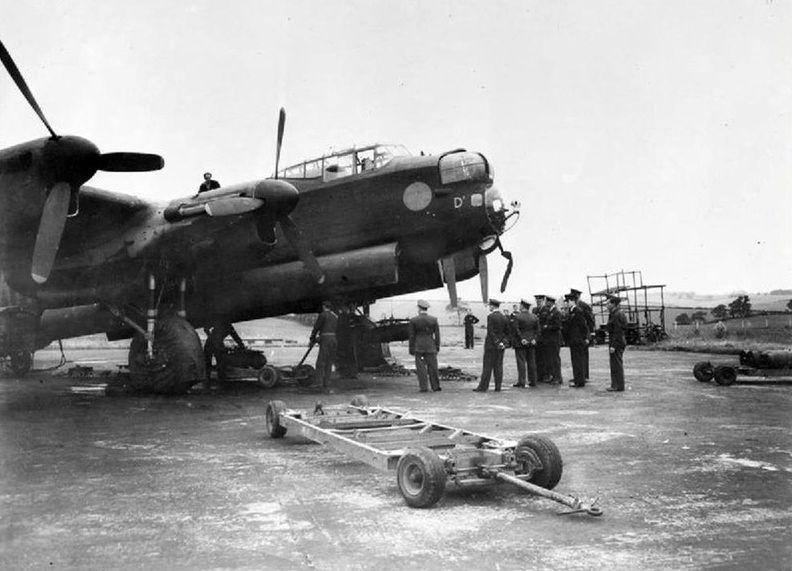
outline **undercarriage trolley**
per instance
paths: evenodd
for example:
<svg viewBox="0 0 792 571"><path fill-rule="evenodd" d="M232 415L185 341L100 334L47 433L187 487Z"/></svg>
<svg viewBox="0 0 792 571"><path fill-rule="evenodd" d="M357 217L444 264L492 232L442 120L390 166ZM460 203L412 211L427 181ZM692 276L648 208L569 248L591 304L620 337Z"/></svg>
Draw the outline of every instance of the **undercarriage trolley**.
<svg viewBox="0 0 792 571"><path fill-rule="evenodd" d="M447 486L467 486L501 482L511 483L533 494L553 500L570 508L566 513L586 513L595 517L603 513L596 500L586 503L577 498L552 491L562 476L563 464L559 450L551 440L541 436L527 435L516 441L499 440L457 428L446 426L380 407L370 407L365 396L357 395L349 405L328 406L318 403L312 412L288 409L283 401L269 401L266 410L266 430L271 438L281 438L291 431L311 440L331 447L382 471L395 471L399 490L407 504L412 507L425 508L432 506L442 497Z"/></svg>

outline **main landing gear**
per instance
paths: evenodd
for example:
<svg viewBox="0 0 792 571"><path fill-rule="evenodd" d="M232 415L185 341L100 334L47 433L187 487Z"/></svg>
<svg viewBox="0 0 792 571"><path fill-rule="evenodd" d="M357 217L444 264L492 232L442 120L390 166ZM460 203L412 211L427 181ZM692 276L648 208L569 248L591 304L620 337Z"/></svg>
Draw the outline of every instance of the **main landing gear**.
<svg viewBox="0 0 792 571"><path fill-rule="evenodd" d="M132 388L139 391L161 394L184 394L192 386L205 378L204 352L195 328L186 320L185 303L186 279L181 279L179 291L179 308L176 314L160 315L155 276L150 275L148 280L149 302L146 317L146 329L117 310L111 310L114 314L136 330L129 351L129 383Z"/></svg>

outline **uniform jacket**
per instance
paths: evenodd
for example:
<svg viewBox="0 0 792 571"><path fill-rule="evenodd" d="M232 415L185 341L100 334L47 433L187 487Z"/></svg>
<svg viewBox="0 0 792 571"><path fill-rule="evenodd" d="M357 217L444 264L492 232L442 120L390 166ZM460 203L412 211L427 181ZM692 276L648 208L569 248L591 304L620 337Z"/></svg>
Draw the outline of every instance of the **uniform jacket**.
<svg viewBox="0 0 792 571"><path fill-rule="evenodd" d="M627 320L625 315L621 309L617 307L610 313L607 326L608 326L609 346L622 349L626 347L625 331L627 324Z"/></svg>
<svg viewBox="0 0 792 571"><path fill-rule="evenodd" d="M567 345L582 345L588 340L589 332L587 321L582 309L576 306L572 306L569 311L567 317L565 334L565 338Z"/></svg>
<svg viewBox="0 0 792 571"><path fill-rule="evenodd" d="M310 337L311 342L315 342L318 335L327 334L335 334L337 329L338 319L337 314L330 310L323 310L319 315L316 321Z"/></svg>
<svg viewBox="0 0 792 571"><path fill-rule="evenodd" d="M538 319L531 311L523 310L516 314L513 323L515 331L515 336L520 344L517 346L522 346L521 340L525 340L529 343L536 340L539 334L539 323Z"/></svg>
<svg viewBox="0 0 792 571"><path fill-rule="evenodd" d="M542 314L540 314L541 332L541 339L544 344L561 344L561 313L555 305L545 309L543 322L541 320Z"/></svg>
<svg viewBox="0 0 792 571"><path fill-rule="evenodd" d="M509 335L510 331L509 320L504 314L496 310L490 313L487 318L487 334L485 340L485 347L496 348L500 342L505 346L509 344Z"/></svg>
<svg viewBox="0 0 792 571"><path fill-rule="evenodd" d="M587 325L589 333L592 334L596 331L596 324L594 316L592 309L588 304L581 300L578 300L576 306L581 309L585 318Z"/></svg>
<svg viewBox="0 0 792 571"><path fill-rule="evenodd" d="M479 322L479 319L471 313L465 316L463 320L464 324L466 330L472 331L474 325Z"/></svg>
<svg viewBox="0 0 792 571"><path fill-rule="evenodd" d="M438 322L437 318L427 314L423 313L411 318L409 322L409 350L410 354L419 353L438 353L440 346L440 335Z"/></svg>
<svg viewBox="0 0 792 571"><path fill-rule="evenodd" d="M216 180L210 179L211 180L206 180L200 184L198 191L200 193L215 189L220 188L221 185Z"/></svg>

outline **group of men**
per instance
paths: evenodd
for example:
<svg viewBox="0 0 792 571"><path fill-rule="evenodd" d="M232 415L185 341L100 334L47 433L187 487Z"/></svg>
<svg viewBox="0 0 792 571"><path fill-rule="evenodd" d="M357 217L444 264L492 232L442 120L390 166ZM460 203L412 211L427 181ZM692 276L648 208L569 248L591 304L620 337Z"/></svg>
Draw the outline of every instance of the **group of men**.
<svg viewBox="0 0 792 571"><path fill-rule="evenodd" d="M541 382L558 385L562 384L560 351L562 344L569 346L573 375L570 385L576 388L583 388L589 378L589 346L593 344L596 325L591 307L580 299L581 292L573 288L564 297L563 309L558 308L554 297L546 295L535 295L536 307L532 310L530 301L523 299L509 316L500 311L500 301L490 299L481 379L474 391L483 393L489 389L490 379L494 375L494 391L501 391L503 377L503 357L507 347L514 348L517 368L517 380L512 386L519 388L534 387ZM621 298L609 295L607 302L609 313L608 330L611 376L611 387L607 390L619 392L624 390L623 353L626 343L624 332L627 320L620 308Z"/></svg>
<svg viewBox="0 0 792 571"><path fill-rule="evenodd" d="M589 377L589 359L588 350L594 339L595 320L590 306L581 300L579 290L572 289L565 297L563 309L557 308L555 297L537 294L535 308L524 298L509 316L500 310L501 301L489 299L490 312L487 319L481 379L474 391L483 393L489 389L490 379L494 376L494 391L501 391L503 379L503 359L506 348L514 348L517 368L517 381L511 386L519 388L535 387L540 382L558 385L562 383L560 351L563 342L569 347L573 374L572 387L583 388ZM409 353L414 357L420 392L440 391L437 356L441 342L438 319L428 313L429 303L420 299L417 303L418 314L409 320ZM310 342L319 344L316 372L323 389L327 390L337 347L335 335L339 316L333 311L330 301L325 301L311 333ZM624 391L623 354L626 343L625 336L626 318L619 307L621 299L611 295L607 301L609 311L608 330L611 374L611 391ZM468 336L467 325L470 320L466 317L466 347L472 344L472 332Z"/></svg>

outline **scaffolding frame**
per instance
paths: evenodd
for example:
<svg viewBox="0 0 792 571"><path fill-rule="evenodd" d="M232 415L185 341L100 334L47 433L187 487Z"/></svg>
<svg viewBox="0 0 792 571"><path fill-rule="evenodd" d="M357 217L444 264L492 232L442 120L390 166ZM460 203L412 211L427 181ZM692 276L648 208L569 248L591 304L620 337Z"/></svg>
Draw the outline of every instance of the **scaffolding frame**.
<svg viewBox="0 0 792 571"><path fill-rule="evenodd" d="M621 307L627 317L628 327L626 334L628 344L641 344L657 341L667 337L665 317L664 290L666 284L644 285L641 271L626 271L622 270L617 272L587 276L588 287L591 306L598 324L597 333L598 342L604 342L607 337L607 323L608 319L607 298L614 294L622 299ZM649 292L659 290L660 304L650 303Z"/></svg>

